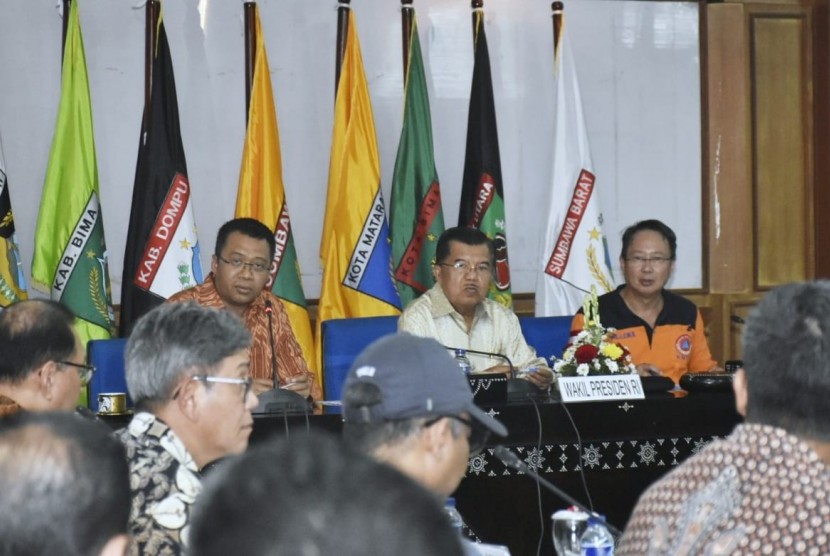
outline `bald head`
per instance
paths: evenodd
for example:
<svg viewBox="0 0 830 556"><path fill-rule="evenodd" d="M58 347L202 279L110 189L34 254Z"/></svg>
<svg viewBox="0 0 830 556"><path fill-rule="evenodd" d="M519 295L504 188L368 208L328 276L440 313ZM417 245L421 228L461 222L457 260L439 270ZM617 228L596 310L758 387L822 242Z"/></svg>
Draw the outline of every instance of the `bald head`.
<svg viewBox="0 0 830 556"><path fill-rule="evenodd" d="M25 300L12 305L0 312L0 352L3 356L0 360L0 382L19 383L47 362L68 359L76 349L76 340L73 330L74 316L64 305L50 300Z"/></svg>

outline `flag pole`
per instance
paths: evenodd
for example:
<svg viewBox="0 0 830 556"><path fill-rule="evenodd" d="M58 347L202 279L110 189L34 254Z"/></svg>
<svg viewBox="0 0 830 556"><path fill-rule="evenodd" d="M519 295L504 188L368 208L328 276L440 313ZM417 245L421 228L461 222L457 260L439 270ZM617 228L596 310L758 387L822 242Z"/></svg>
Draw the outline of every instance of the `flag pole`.
<svg viewBox="0 0 830 556"><path fill-rule="evenodd" d="M63 10L62 33L61 63L62 66L64 55L66 39L68 27L70 9L72 0L63 0Z"/></svg>
<svg viewBox="0 0 830 556"><path fill-rule="evenodd" d="M561 1L556 1L551 4L553 31L554 53L554 61L558 53L559 41L562 25L564 5Z"/></svg>
<svg viewBox="0 0 830 556"><path fill-rule="evenodd" d="M337 29L336 52L335 87L335 100L339 81L342 64L345 52L348 29L348 19L350 7L350 0L339 0L338 9Z"/></svg>
<svg viewBox="0 0 830 556"><path fill-rule="evenodd" d="M160 10L160 4L158 0L147 0L145 7L145 12L146 16L145 25L145 72L144 95L144 106L145 108L143 116L142 129L146 131L148 124L148 112L147 108L150 104L152 77L152 71L154 56L154 50L157 33L157 27Z"/></svg>
<svg viewBox="0 0 830 556"><path fill-rule="evenodd" d="M406 81L408 73L411 38L412 25L414 13L413 0L401 0L402 43L403 73L404 87L406 87Z"/></svg>
<svg viewBox="0 0 830 556"><path fill-rule="evenodd" d="M251 95L256 59L256 44L257 40L256 31L256 14L257 6L256 2L244 2L244 22L245 34L244 45L245 67L245 113L247 122L250 106Z"/></svg>
<svg viewBox="0 0 830 556"><path fill-rule="evenodd" d="M477 24L480 11L483 15L483 0L471 0L472 18L473 35L474 45L474 52L475 50L476 41L477 35Z"/></svg>

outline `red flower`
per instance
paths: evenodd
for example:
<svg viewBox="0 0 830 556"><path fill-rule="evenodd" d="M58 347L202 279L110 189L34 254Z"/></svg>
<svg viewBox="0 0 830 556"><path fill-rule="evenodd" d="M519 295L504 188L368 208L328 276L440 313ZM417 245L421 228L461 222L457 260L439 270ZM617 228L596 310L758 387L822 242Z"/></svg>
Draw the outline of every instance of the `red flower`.
<svg viewBox="0 0 830 556"><path fill-rule="evenodd" d="M582 345L576 349L575 356L576 361L580 364L585 363L589 363L595 359L598 354L599 350L597 346L591 345Z"/></svg>

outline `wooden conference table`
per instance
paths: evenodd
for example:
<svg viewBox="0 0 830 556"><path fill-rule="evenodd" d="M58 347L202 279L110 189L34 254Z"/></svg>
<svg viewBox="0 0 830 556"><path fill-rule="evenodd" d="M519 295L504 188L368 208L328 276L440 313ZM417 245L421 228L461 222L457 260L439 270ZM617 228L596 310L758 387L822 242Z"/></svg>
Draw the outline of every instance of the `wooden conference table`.
<svg viewBox="0 0 830 556"><path fill-rule="evenodd" d="M491 439L491 445L506 445L546 479L584 503L588 500L579 470L582 465L594 510L607 516L610 523L623 528L639 496L651 483L713 439L728 435L740 419L734 408L732 392L696 392L678 399L667 393L649 394L645 400L569 404L573 425L560 402L551 399L493 404L488 409L507 426L510 435L504 439ZM466 477L455 493L458 508L467 525L485 542L507 545L514 556L533 555L542 534L542 554L554 554L550 531L550 515L567 504L545 489L537 490L536 482L526 475L506 467L486 448L483 453L471 459ZM256 417L251 443L255 443L275 433L285 435L287 425L293 435L306 426L306 417ZM342 424L340 414L308 417L309 426L339 433ZM580 450L574 424L581 438Z"/></svg>

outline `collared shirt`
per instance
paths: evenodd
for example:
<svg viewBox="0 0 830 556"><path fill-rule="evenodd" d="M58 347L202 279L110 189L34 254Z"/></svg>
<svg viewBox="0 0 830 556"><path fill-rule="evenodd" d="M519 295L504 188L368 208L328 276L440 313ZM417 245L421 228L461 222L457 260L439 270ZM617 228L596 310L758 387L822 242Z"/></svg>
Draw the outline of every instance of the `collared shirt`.
<svg viewBox="0 0 830 556"><path fill-rule="evenodd" d="M252 335L252 344L250 350L250 366L252 378L273 379L271 354L272 344L269 329L269 318L266 309L266 299L271 301L273 324L273 345L275 349L276 365L280 386L284 386L291 378L306 375L311 385L311 397L317 401L322 400L322 391L314 376L309 370L301 349L293 332L288 315L281 301L271 291L263 290L259 295L246 309L243 320L245 326ZM195 301L202 306L224 309L225 305L216 289L212 272L203 283L178 293L169 298L169 302Z"/></svg>
<svg viewBox="0 0 830 556"><path fill-rule="evenodd" d="M757 424L742 424L728 438L710 443L702 452L691 458L649 488L638 502L618 547L618 555L731 554L830 554L830 468L807 443L779 428Z"/></svg>
<svg viewBox="0 0 830 556"><path fill-rule="evenodd" d="M717 366L710 353L705 335L703 322L699 310L691 301L666 290L662 292L664 304L653 328L629 309L620 293L624 285L599 297L599 317L603 326L616 329L611 338L628 349L635 365L646 363L656 366L666 376L678 383L682 375L688 372L705 372ZM572 335L581 331L585 322L581 309L574 317L571 327Z"/></svg>
<svg viewBox="0 0 830 556"><path fill-rule="evenodd" d="M197 465L177 435L163 422L150 413L138 412L127 427L116 432L126 449L132 500L129 523L129 531L133 539L131 554L176 555L184 553L188 540L191 509L202 487Z"/></svg>
<svg viewBox="0 0 830 556"><path fill-rule="evenodd" d="M523 336L518 318L514 313L498 303L486 298L477 306L472 325L468 331L464 317L454 309L438 283L428 291L408 305L398 321L398 330L420 336L433 338L442 344L449 347L475 350L506 355L517 370L533 366L548 368L545 358L537 357L535 350L528 345ZM475 372L481 372L493 366L507 363L501 359L467 353Z"/></svg>

